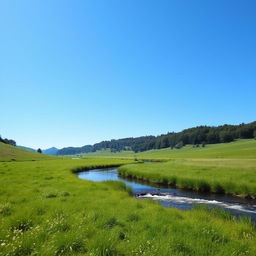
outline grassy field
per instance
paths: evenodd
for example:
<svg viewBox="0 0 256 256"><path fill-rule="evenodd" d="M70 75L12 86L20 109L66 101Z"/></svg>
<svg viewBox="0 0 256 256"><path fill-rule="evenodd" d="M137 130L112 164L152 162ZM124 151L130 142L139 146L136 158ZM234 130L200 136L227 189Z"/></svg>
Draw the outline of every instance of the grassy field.
<svg viewBox="0 0 256 256"><path fill-rule="evenodd" d="M116 158L123 157L133 157L135 155L133 151L123 151L114 153L109 149L103 149L95 152L86 153L80 154L81 157L88 158L101 157L118 157Z"/></svg>
<svg viewBox="0 0 256 256"><path fill-rule="evenodd" d="M144 152L138 154L139 157L144 158L166 159L175 158L220 158L243 159L256 159L256 139L249 139L247 140L239 140L234 142L226 143L213 144L209 144L204 147L193 147L192 145L188 145L180 149L173 149L167 148L169 149L152 150Z"/></svg>
<svg viewBox="0 0 256 256"><path fill-rule="evenodd" d="M119 173L125 176L134 177L152 182L168 184L182 188L186 188L202 192L206 192L225 193L239 195L256 197L256 159L174 159L167 162L147 164L139 164L127 165L119 168Z"/></svg>
<svg viewBox="0 0 256 256"><path fill-rule="evenodd" d="M155 163L151 165L132 165L119 168L119 172L124 175L158 183L162 183L203 192L225 193L245 196L256 197L256 140L251 139L249 140L240 140L230 143L215 144L197 147L193 147L192 145L188 145L180 149L172 149L168 148L164 149L147 151L135 154L131 152L112 153L107 150L93 153L90 156L113 157L150 160L163 160L167 163ZM84 156L89 156L89 154L85 154Z"/></svg>
<svg viewBox="0 0 256 256"><path fill-rule="evenodd" d="M117 256L143 255L156 256L183 255L203 256L217 255L221 256L256 255L256 231L252 223L247 219L237 220L223 211L198 208L191 211L181 211L176 209L164 208L155 201L143 200L138 200L129 196L129 189L119 182L107 182L97 183L78 179L73 172L78 169L131 163L131 160L98 158L75 160L65 159L32 161L0 162L0 255L38 255L43 256L64 255Z"/></svg>
<svg viewBox="0 0 256 256"><path fill-rule="evenodd" d="M4 143L0 142L0 161L25 161L30 160L28 161L37 160L56 159L57 157L58 156L53 156L42 154L21 148L12 146Z"/></svg>
<svg viewBox="0 0 256 256"><path fill-rule="evenodd" d="M131 151L124 151L116 153L111 153L110 150L103 150L92 153L82 154L81 157L119 157L123 158L124 157L132 158L135 156L141 159L150 159L155 160L164 159L166 160L180 158L178 159L187 158L211 158L222 159L220 158L229 159L256 159L256 140L254 139L238 140L234 142L228 143L210 144L203 147L193 147L192 145L188 145L179 149L174 149L168 148L155 150L151 150L135 154Z"/></svg>

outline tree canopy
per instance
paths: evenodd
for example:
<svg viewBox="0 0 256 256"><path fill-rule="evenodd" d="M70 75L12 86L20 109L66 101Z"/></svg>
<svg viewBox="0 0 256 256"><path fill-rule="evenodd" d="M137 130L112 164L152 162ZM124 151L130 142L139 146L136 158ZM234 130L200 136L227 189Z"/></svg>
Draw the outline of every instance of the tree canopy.
<svg viewBox="0 0 256 256"><path fill-rule="evenodd" d="M239 125L227 125L227 124L220 126L200 126L187 129L180 132L172 132L158 136L145 136L134 138L126 138L115 140L103 141L99 143L92 145L88 145L81 147L72 147L64 148L58 151L58 155L75 154L86 153L91 152L95 152L96 150L109 149L113 152L117 152L123 150L131 150L135 152L139 152L154 149L169 148L167 147L176 148L180 148L188 144L197 145L201 144L204 146L207 144L223 143L227 143L235 140L236 139L243 139L256 138L256 121L251 123L245 124L243 123Z"/></svg>
<svg viewBox="0 0 256 256"><path fill-rule="evenodd" d="M16 146L16 142L14 140L5 138L4 140L1 136L0 134L0 142L7 144L9 144L15 146Z"/></svg>

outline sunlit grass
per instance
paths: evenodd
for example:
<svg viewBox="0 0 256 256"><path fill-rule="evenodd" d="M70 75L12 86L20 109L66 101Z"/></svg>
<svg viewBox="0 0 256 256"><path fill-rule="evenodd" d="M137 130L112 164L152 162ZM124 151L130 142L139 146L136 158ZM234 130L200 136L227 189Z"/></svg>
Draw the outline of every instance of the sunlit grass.
<svg viewBox="0 0 256 256"><path fill-rule="evenodd" d="M25 149L17 147L0 142L0 161L22 161L41 160L56 159L59 157L55 156L54 156L42 154L37 153L30 150Z"/></svg>
<svg viewBox="0 0 256 256"><path fill-rule="evenodd" d="M81 154L81 157L107 157L132 158L136 157L140 159L162 160L175 159L179 159L188 158L193 159L197 158L201 159L203 158L207 159L211 158L218 159L256 159L256 139L241 139L230 143L208 144L204 147L200 146L196 147L192 145L187 145L179 149L175 149L167 148L147 151L136 153L129 151L124 151L113 153L108 149L86 154Z"/></svg>
<svg viewBox="0 0 256 256"><path fill-rule="evenodd" d="M129 163L131 160L105 159L87 159L85 160L60 160L25 162L0 162L0 227L0 255L48 255L96 255L100 256L143 255L155 256L184 255L204 256L213 255L225 256L236 255L256 255L256 232L252 224L247 220L238 221L230 215L222 211L212 210L198 207L190 212L164 208L155 201L143 200L138 200L129 196L129 190L121 182L108 182L98 183L78 179L72 171L82 167L89 168Z"/></svg>
<svg viewBox="0 0 256 256"><path fill-rule="evenodd" d="M246 195L256 196L256 159L220 159L179 159L177 160L171 160L167 162L160 163L129 165L120 167L119 171L122 175L147 180L153 182L167 184L183 188L187 188L198 191L205 192L225 193L248 196Z"/></svg>

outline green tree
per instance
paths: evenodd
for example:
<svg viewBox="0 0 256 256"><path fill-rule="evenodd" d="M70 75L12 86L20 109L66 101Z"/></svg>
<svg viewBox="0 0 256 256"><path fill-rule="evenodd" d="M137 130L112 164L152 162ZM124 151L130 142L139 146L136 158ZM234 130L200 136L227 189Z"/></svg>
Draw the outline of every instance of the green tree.
<svg viewBox="0 0 256 256"><path fill-rule="evenodd" d="M182 141L181 141L175 145L175 148L178 149L182 148L184 146Z"/></svg>
<svg viewBox="0 0 256 256"><path fill-rule="evenodd" d="M220 136L221 142L225 142L224 143L233 141L234 140L230 133L227 131L222 131L221 133L220 131Z"/></svg>
<svg viewBox="0 0 256 256"><path fill-rule="evenodd" d="M40 148L36 151L39 153L42 153L42 150Z"/></svg>

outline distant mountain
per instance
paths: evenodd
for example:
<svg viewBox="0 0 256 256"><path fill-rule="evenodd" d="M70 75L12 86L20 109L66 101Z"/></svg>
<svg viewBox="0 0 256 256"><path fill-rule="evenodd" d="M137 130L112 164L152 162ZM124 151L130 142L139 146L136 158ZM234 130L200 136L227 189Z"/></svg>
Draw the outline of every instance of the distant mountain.
<svg viewBox="0 0 256 256"><path fill-rule="evenodd" d="M47 149L42 150L42 153L52 155L56 155L59 149L56 148L56 147L52 147ZM37 151L37 149L29 148L31 147L22 146L18 145L18 147L29 150L33 151Z"/></svg>
<svg viewBox="0 0 256 256"><path fill-rule="evenodd" d="M56 148L56 147L53 147L49 148L41 151L45 154L54 155L56 155L59 149Z"/></svg>
<svg viewBox="0 0 256 256"><path fill-rule="evenodd" d="M18 145L16 146L18 147L29 150L33 151L37 151L34 149L29 147Z"/></svg>
<svg viewBox="0 0 256 256"><path fill-rule="evenodd" d="M94 151L94 147L91 145L86 145L82 147L69 147L63 148L59 150L58 149L57 155L70 155L84 153L92 152Z"/></svg>

